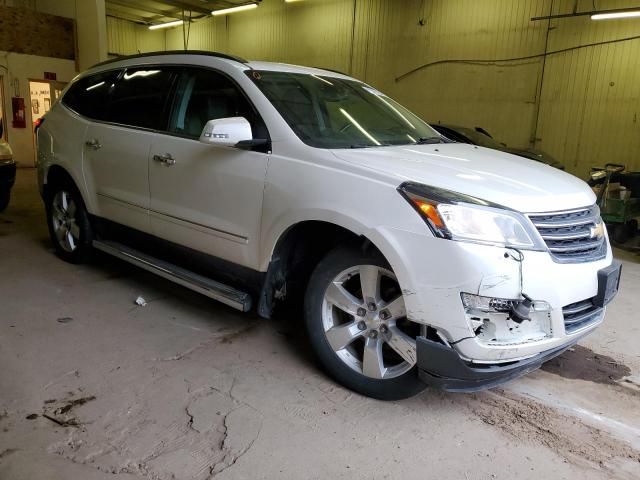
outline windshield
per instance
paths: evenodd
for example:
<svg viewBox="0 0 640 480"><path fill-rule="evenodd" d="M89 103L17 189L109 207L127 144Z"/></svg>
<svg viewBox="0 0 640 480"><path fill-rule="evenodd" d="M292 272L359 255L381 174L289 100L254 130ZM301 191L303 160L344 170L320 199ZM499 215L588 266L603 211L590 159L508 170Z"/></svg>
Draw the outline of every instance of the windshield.
<svg viewBox="0 0 640 480"><path fill-rule="evenodd" d="M423 143L432 143L441 139L440 135L423 121L393 100L374 89L360 82L319 75L270 71L252 71L246 72L270 101L301 140L311 146L321 148L356 148Z"/></svg>

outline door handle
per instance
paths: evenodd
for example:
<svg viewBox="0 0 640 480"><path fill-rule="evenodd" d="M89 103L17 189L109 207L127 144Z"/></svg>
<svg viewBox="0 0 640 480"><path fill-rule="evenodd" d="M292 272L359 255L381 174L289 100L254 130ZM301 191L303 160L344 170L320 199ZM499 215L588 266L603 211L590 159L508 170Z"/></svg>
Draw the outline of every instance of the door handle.
<svg viewBox="0 0 640 480"><path fill-rule="evenodd" d="M176 161L169 153L165 153L167 154L161 155L155 154L153 157L154 161L170 166L175 165Z"/></svg>
<svg viewBox="0 0 640 480"><path fill-rule="evenodd" d="M93 139L86 141L85 144L88 147L94 150L99 150L102 146L99 141L100 140L94 139Z"/></svg>

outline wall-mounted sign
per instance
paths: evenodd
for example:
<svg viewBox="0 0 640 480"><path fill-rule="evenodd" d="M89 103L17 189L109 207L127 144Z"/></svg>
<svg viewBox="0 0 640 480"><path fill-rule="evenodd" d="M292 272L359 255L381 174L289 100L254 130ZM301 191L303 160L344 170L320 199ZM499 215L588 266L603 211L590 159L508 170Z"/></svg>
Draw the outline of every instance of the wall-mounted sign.
<svg viewBox="0 0 640 480"><path fill-rule="evenodd" d="M57 80L57 74L54 72L46 72L45 70L44 75L44 79L49 80Z"/></svg>

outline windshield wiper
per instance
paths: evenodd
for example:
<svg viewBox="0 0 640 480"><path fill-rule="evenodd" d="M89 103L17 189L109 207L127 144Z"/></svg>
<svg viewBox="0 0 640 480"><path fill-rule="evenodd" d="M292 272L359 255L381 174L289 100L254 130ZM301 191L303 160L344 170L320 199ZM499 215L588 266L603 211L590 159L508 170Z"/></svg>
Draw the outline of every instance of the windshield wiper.
<svg viewBox="0 0 640 480"><path fill-rule="evenodd" d="M363 148L371 148L376 147L391 146L391 144L378 144L380 145L372 144L353 144L348 147L352 149Z"/></svg>
<svg viewBox="0 0 640 480"><path fill-rule="evenodd" d="M417 145L429 144L433 144L446 143L446 141L441 137L421 137L414 143Z"/></svg>

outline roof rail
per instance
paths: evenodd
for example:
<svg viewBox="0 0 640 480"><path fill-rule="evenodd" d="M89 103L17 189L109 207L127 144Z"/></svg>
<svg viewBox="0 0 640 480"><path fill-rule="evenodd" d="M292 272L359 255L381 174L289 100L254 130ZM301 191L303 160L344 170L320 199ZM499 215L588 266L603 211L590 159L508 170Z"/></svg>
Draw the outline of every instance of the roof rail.
<svg viewBox="0 0 640 480"><path fill-rule="evenodd" d="M323 67L313 67L319 69L324 70L342 75L346 76L350 76L350 75L341 71L329 68Z"/></svg>
<svg viewBox="0 0 640 480"><path fill-rule="evenodd" d="M125 60L149 57L153 56L174 55L201 55L208 56L230 60L245 64L248 64L247 60L237 56L217 52L200 50L172 50L168 51L162 51L143 53L125 56L122 56L95 64L90 68L106 65L120 61Z"/></svg>

